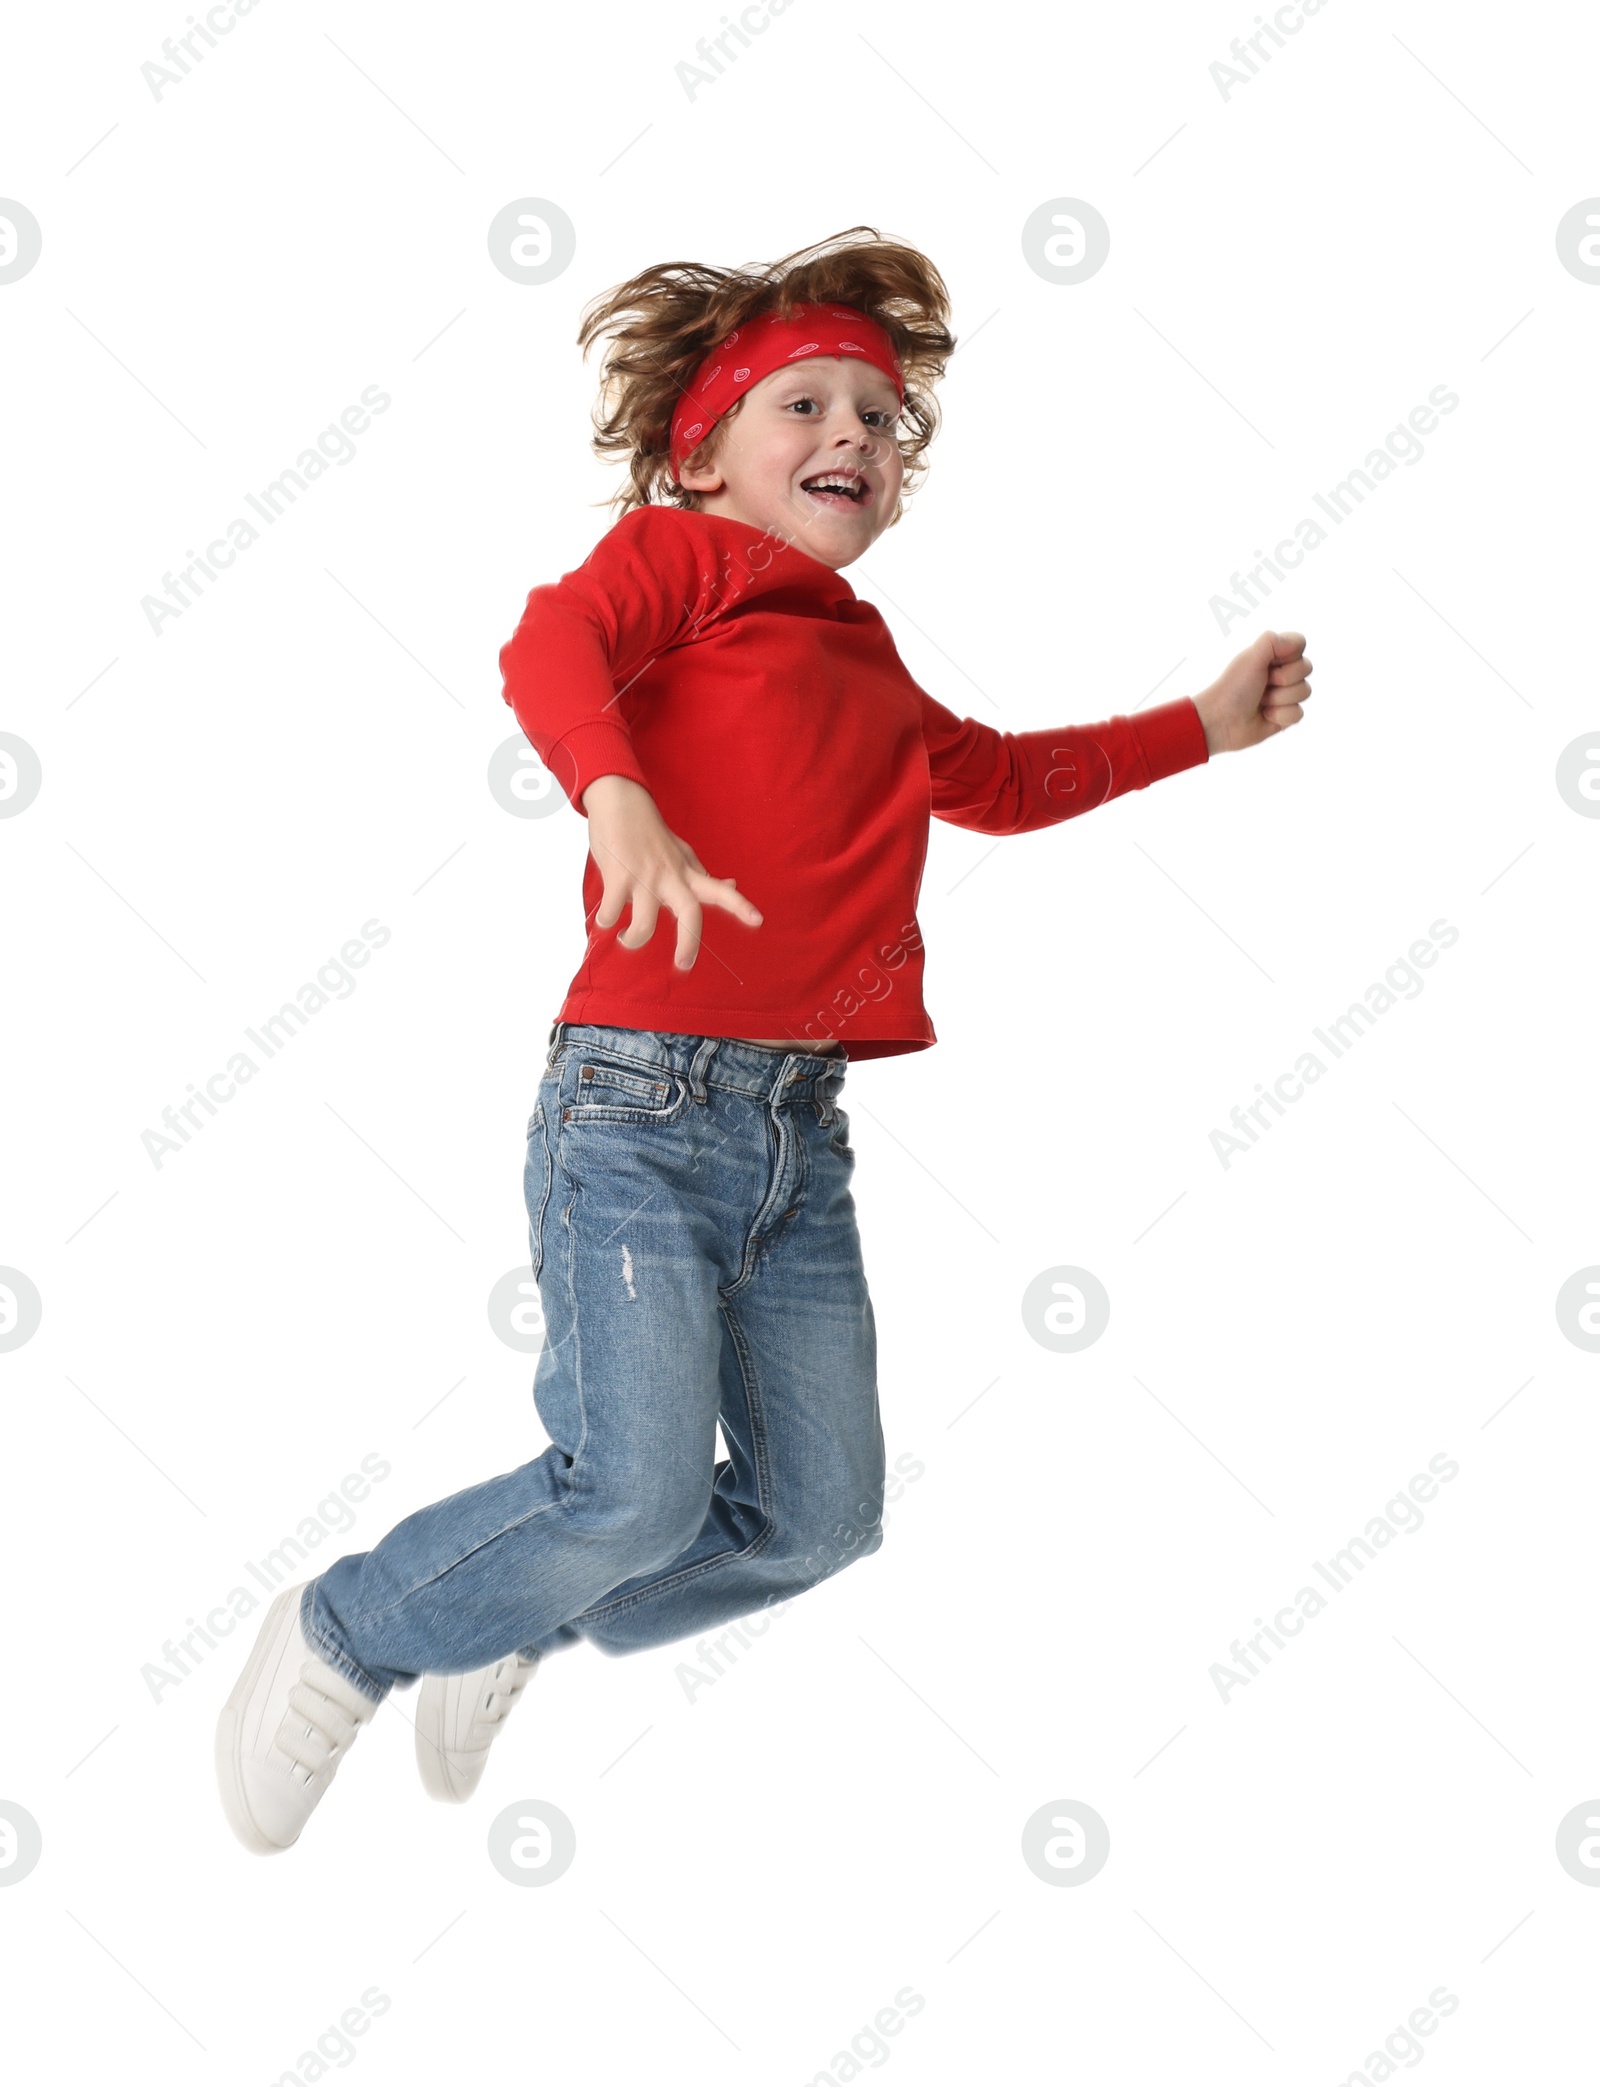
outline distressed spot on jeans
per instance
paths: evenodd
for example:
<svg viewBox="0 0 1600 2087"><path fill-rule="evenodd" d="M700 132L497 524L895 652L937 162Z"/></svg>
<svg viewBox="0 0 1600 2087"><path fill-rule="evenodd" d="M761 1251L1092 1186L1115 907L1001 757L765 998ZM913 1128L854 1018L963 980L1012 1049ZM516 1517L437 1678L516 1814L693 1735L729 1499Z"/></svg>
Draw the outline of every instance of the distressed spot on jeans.
<svg viewBox="0 0 1600 2087"><path fill-rule="evenodd" d="M622 1248L622 1266L623 1278L630 1299L637 1300L637 1293L633 1280L633 1264L630 1250L625 1244Z"/></svg>

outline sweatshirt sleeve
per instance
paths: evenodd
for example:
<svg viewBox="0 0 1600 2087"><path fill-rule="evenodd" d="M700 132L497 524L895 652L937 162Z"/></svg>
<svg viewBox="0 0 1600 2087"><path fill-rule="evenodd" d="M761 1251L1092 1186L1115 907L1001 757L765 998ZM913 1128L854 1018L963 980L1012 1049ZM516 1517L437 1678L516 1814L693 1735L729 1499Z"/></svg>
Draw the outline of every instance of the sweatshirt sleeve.
<svg viewBox="0 0 1600 2087"><path fill-rule="evenodd" d="M959 718L923 692L923 732L930 770L933 814L950 823L990 834L1015 835L1058 823L1209 759L1204 727L1192 698L1184 697L1129 716L1118 715L1103 723L1015 733L1003 732L970 718Z"/></svg>
<svg viewBox="0 0 1600 2087"><path fill-rule="evenodd" d="M649 787L618 698L661 651L688 640L716 606L718 574L714 552L683 525L677 509L648 505L631 510L604 536L580 567L531 591L517 629L498 654L504 695L531 745L581 814L584 789L601 774L618 773Z"/></svg>

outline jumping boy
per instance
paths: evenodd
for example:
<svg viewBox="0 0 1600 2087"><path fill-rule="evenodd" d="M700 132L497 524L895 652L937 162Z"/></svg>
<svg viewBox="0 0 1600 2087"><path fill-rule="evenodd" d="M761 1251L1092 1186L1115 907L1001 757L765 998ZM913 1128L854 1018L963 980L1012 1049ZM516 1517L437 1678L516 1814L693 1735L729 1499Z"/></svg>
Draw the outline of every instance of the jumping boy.
<svg viewBox="0 0 1600 2087"><path fill-rule="evenodd" d="M277 1597L218 1725L217 1768L226 1816L248 1848L267 1854L293 1844L352 1741L391 1689L419 1681L416 1752L426 1788L456 1802L475 1788L493 1739L544 1654L585 1640L614 1656L701 1634L797 1593L879 1546L885 1469L872 1316L850 1187L855 1161L840 1097L847 1063L931 1047L916 910L931 814L989 835L1035 831L1296 724L1310 692L1303 637L1265 632L1204 691L1096 725L1007 733L951 712L911 681L880 614L839 575L896 522L939 420L932 390L954 348L945 285L927 256L861 226L763 269L661 263L621 285L586 315L579 343L610 337L595 448L629 462L621 516L578 569L534 591L501 659L505 698L546 767L588 822L585 955L552 1027L524 1166L531 1258L547 1326L533 1393L551 1444L529 1463L412 1513L377 1543Z"/></svg>

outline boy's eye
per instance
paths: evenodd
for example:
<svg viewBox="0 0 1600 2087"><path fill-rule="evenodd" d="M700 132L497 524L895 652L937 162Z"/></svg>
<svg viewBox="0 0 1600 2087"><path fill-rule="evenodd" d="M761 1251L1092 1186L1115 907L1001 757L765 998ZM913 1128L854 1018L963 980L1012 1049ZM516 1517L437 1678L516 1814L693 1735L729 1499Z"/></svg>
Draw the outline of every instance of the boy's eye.
<svg viewBox="0 0 1600 2087"><path fill-rule="evenodd" d="M884 409L866 409L866 417L874 418L880 426L892 427L899 417L898 412ZM803 406L815 406L818 402L808 395L792 401L788 410Z"/></svg>

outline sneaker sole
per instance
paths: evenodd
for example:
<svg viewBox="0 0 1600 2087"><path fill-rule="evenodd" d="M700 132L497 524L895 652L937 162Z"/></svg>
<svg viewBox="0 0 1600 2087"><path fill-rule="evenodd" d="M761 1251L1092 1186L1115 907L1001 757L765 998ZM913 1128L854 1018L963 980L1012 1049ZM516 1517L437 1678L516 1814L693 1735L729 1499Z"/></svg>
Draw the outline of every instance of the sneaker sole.
<svg viewBox="0 0 1600 2087"><path fill-rule="evenodd" d="M242 1717L254 1687L277 1641L282 1613L292 1603L298 1606L303 1588L295 1587L282 1592L269 1608L247 1662L219 1717L215 1745L217 1781L224 1813L235 1835L252 1853L267 1854L282 1852L294 1842L282 1843L267 1838L249 1810L240 1772Z"/></svg>
<svg viewBox="0 0 1600 2087"><path fill-rule="evenodd" d="M464 1777L461 1769L453 1766L452 1753L445 1740L460 1700L451 1693L459 1690L466 1676L424 1676L420 1687L415 1728L415 1750L419 1777L427 1794L439 1801L462 1805L474 1795L486 1770L488 1747L472 1754L476 1769ZM523 1685L539 1663L535 1659Z"/></svg>
<svg viewBox="0 0 1600 2087"><path fill-rule="evenodd" d="M448 1683L453 1677L425 1677L419 1691L416 1724L416 1759L420 1779L427 1794L437 1800L457 1804L466 1802L476 1789L477 1778L464 1791L453 1786L444 1738L447 1721Z"/></svg>

